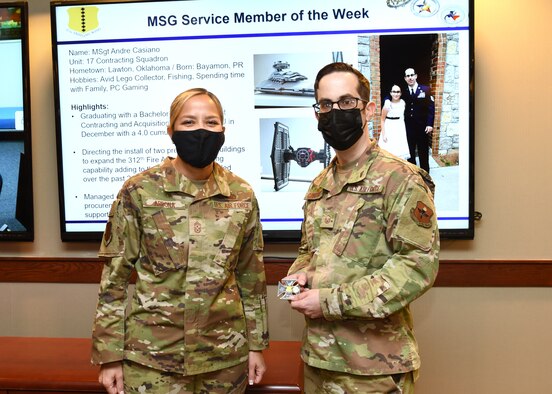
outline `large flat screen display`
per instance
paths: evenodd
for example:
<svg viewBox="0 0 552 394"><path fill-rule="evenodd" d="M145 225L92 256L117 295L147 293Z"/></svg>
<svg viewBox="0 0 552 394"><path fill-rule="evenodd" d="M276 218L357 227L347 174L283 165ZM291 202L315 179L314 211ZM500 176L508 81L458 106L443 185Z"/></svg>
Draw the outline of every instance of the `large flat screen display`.
<svg viewBox="0 0 552 394"><path fill-rule="evenodd" d="M30 241L34 239L31 153L30 100L28 44L28 11L26 2L0 2L0 241Z"/></svg>
<svg viewBox="0 0 552 394"><path fill-rule="evenodd" d="M52 1L51 7L62 240L99 240L106 223L110 206L122 184L129 176L157 164L168 155L175 156L175 149L166 131L170 103L179 92L194 87L204 87L220 97L225 112L226 142L217 158L218 162L247 180L254 187L260 206L265 241L298 241L300 233L303 199L309 183L335 156L318 131L312 106L315 102L313 84L317 71L329 62L342 61L351 64L363 72L371 83L373 100L379 111L369 124L371 136L378 140L381 130L380 111L394 84L406 90L405 71L409 67L416 71L418 84L429 86L429 94L434 105L434 129L430 144L430 172L436 184L436 207L441 235L445 238L473 238L473 2L469 0L404 0L299 2L290 0L254 1L197 0L193 1Z"/></svg>

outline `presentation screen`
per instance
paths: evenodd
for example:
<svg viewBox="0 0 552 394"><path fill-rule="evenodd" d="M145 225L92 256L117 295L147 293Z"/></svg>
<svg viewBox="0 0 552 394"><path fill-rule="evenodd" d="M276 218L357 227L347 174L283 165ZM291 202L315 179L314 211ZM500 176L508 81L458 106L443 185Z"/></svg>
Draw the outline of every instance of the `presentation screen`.
<svg viewBox="0 0 552 394"><path fill-rule="evenodd" d="M0 241L30 241L34 238L31 152L30 101L28 48L28 11L26 2L0 2L0 189Z"/></svg>
<svg viewBox="0 0 552 394"><path fill-rule="evenodd" d="M418 84L428 87L427 93L434 107L433 133L429 136L430 174L436 183L436 208L441 235L445 238L473 238L473 2L468 0L444 1L318 1L314 3L285 0L267 2L247 1L198 0L194 1L52 1L51 6L55 97L62 240L99 240L105 227L110 207L125 179L177 154L166 130L169 119L169 105L177 94L189 88L203 87L219 96L225 112L226 141L216 161L251 183L259 201L264 238L268 242L298 242L303 218L302 206L309 182L335 158L335 152L323 140L313 111L315 75L324 65L341 60L359 69L371 83L371 98L379 109L368 125L371 137L379 140L382 125L381 110L395 85L406 92L406 69L415 69Z"/></svg>

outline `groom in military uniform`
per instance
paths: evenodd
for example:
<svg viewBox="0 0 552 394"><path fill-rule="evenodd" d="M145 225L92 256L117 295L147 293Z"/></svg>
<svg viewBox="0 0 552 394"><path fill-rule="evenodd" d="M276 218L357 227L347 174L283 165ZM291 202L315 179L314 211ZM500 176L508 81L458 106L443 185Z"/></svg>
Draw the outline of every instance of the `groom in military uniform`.
<svg viewBox="0 0 552 394"><path fill-rule="evenodd" d="M409 68L405 70L405 80L408 86L402 97L406 103L405 112L405 122L410 155L409 162L416 164L416 149L419 159L419 166L429 173L429 147L433 130L435 105L428 86L417 84L417 74L413 68Z"/></svg>

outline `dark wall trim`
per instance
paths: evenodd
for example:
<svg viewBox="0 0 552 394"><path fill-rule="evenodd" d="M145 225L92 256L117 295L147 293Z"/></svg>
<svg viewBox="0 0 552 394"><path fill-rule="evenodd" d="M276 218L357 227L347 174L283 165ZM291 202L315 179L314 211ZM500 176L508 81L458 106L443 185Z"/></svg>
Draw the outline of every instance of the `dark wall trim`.
<svg viewBox="0 0 552 394"><path fill-rule="evenodd" d="M442 260L435 286L442 287L552 287L552 260ZM99 283L103 261L97 258L66 258L44 257L0 257L0 282L25 283ZM278 280L285 276L293 259L277 259L266 258L265 263L268 284L275 285Z"/></svg>

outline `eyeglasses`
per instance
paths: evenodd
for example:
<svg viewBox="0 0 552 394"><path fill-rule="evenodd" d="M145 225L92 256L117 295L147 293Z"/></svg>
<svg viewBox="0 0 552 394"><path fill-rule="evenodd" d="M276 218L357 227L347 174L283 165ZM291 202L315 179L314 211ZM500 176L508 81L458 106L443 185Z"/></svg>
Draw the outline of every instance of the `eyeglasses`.
<svg viewBox="0 0 552 394"><path fill-rule="evenodd" d="M393 90L392 89L391 93L401 93L401 91Z"/></svg>
<svg viewBox="0 0 552 394"><path fill-rule="evenodd" d="M415 74L405 74L405 77L408 77L406 78L415 76L418 74L413 73Z"/></svg>
<svg viewBox="0 0 552 394"><path fill-rule="evenodd" d="M348 110L356 108L359 101L364 102L368 102L368 101L360 98L350 97L346 97L336 101L324 100L318 103L312 105L316 113L327 113L332 111L334 104L338 105L339 109L344 110Z"/></svg>

